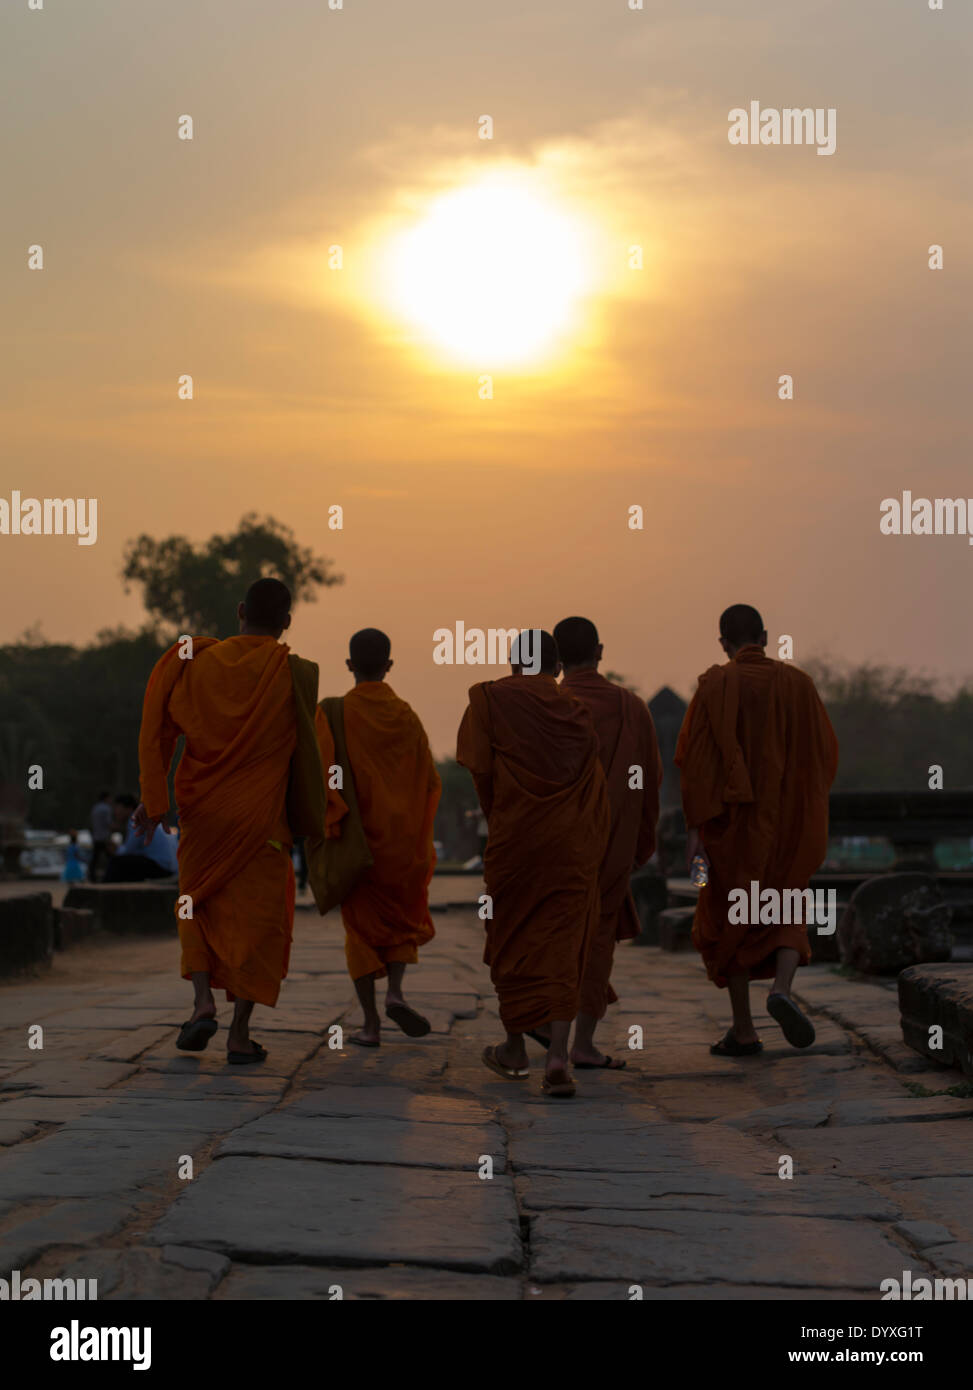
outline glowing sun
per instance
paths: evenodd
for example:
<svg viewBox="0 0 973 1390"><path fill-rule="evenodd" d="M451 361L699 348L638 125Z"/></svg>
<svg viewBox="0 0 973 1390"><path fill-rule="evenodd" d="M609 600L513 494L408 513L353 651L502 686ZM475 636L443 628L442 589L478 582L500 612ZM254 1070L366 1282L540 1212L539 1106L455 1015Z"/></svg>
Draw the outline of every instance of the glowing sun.
<svg viewBox="0 0 973 1390"><path fill-rule="evenodd" d="M574 325L580 301L590 284L585 229L579 221L531 185L529 178L505 174L490 176L439 196L429 207L422 219L391 239L385 257L385 297L392 310L414 326L426 341L458 361L485 366L527 363L548 354Z"/></svg>

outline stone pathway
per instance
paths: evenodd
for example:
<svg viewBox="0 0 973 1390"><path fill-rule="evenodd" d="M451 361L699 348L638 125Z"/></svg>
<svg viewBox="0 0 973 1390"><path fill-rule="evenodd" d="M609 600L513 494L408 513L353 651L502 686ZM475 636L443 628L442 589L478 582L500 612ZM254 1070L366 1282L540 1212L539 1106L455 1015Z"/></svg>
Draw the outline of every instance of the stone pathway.
<svg viewBox="0 0 973 1390"><path fill-rule="evenodd" d="M697 958L630 946L619 949L615 984L621 998L603 1029L603 1046L629 1059L624 1074L578 1073L579 1098L555 1103L540 1095L541 1052L532 1045L533 1074L527 1084L503 1083L478 1060L485 1044L501 1036L473 909L480 881L460 878L435 880L437 936L412 974L409 997L434 1023L431 1036L412 1042L390 1025L380 1051L333 1048L332 1025L356 1026L338 919L299 910L293 964L278 1011L257 1010L254 1031L271 1053L262 1068L230 1068L224 1062L225 1026L204 1055L176 1053L175 1032L188 1012L189 988L176 978L174 940L100 940L64 954L41 979L0 985L0 1275L97 1278L101 1297L253 1299L344 1298L628 1299L632 1284L658 1299L877 1297L883 1278L973 1275L973 1099L943 1093L964 1080L958 1072L933 1071L900 1042L894 983L855 982L822 965L801 973L801 996L814 1013L819 1042L806 1054L790 1050L771 1020L758 1017L766 1049L759 1059L714 1059L707 1047L726 1028L725 997L707 985ZM28 1028L44 1028L43 1051L28 1050Z"/></svg>

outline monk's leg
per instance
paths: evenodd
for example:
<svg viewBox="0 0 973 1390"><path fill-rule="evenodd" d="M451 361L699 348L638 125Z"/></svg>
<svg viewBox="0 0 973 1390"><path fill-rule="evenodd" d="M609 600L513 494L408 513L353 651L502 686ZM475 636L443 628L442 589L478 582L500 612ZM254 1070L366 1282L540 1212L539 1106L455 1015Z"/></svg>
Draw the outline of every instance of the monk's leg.
<svg viewBox="0 0 973 1390"><path fill-rule="evenodd" d="M249 1037L249 1021L254 1006L254 1002L237 998L234 1004L234 1012L228 1035L227 1046L228 1052L253 1052L255 1048Z"/></svg>
<svg viewBox="0 0 973 1390"><path fill-rule="evenodd" d="M513 1070L522 1070L528 1066L528 1058L523 1034L506 1031L506 1041L499 1045L493 1050L497 1059L503 1066Z"/></svg>
<svg viewBox="0 0 973 1390"><path fill-rule="evenodd" d="M758 1041L758 1036L754 1027L750 1009L750 979L748 974L729 975L727 984L733 1015L733 1033L738 1043L745 1044Z"/></svg>
<svg viewBox="0 0 973 1390"><path fill-rule="evenodd" d="M388 984L386 998L386 1007L391 1003L405 1004L402 989L406 963L399 961L387 961Z"/></svg>
<svg viewBox="0 0 973 1390"><path fill-rule="evenodd" d="M569 1074L569 1040L572 1021L557 1021L551 1020L548 1025L550 1040L546 1058L545 1074L548 1079L555 1079Z"/></svg>
<svg viewBox="0 0 973 1390"><path fill-rule="evenodd" d="M799 952L792 948L782 947L777 950L775 966L776 974L770 993L781 994L789 998L795 973L800 960Z"/></svg>
<svg viewBox="0 0 973 1390"><path fill-rule="evenodd" d="M194 990L194 1009L190 1021L194 1022L205 1019L214 1019L216 1015L216 1007L215 1000L210 987L210 976L208 971L197 971L190 974Z"/></svg>
<svg viewBox="0 0 973 1390"><path fill-rule="evenodd" d="M816 1038L814 1026L793 1000L790 993L795 972L800 960L799 952L795 948L779 947L776 953L774 984L768 994L767 1005L768 1012L780 1026L787 1040L792 1046L803 1048L811 1046Z"/></svg>
<svg viewBox="0 0 973 1390"><path fill-rule="evenodd" d="M376 973L370 973L354 980L355 990L362 1008L364 1020L363 1027L354 1035L359 1042L366 1045L377 1045L380 1041L380 1019L376 1005L375 990Z"/></svg>
<svg viewBox="0 0 973 1390"><path fill-rule="evenodd" d="M608 1057L594 1045L594 1034L600 1018L589 1013L579 1012L575 1024L574 1039L570 1054L571 1063L592 1067L604 1067ZM621 1069L625 1064L615 1059L610 1069Z"/></svg>

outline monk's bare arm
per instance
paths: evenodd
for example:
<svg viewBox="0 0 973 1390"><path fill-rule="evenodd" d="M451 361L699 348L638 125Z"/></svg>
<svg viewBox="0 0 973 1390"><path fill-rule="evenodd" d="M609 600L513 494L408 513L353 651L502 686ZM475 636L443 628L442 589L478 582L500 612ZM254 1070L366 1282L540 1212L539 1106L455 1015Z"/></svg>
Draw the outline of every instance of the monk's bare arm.
<svg viewBox="0 0 973 1390"><path fill-rule="evenodd" d="M483 814L489 819L493 801L492 756L488 739L471 705L465 712L457 738L457 761L470 771Z"/></svg>
<svg viewBox="0 0 973 1390"><path fill-rule="evenodd" d="M336 752L333 734L326 713L319 705L315 713L315 726L324 777L327 801L326 805L325 822L322 832L325 839L339 838L341 834L341 822L349 813L348 806L338 789L333 785Z"/></svg>
<svg viewBox="0 0 973 1390"><path fill-rule="evenodd" d="M141 803L136 814L137 827L146 834L146 843L150 842L155 826L161 823L169 808L168 776L179 732L168 711L169 696L179 673L175 646L156 663L146 688L139 739Z"/></svg>

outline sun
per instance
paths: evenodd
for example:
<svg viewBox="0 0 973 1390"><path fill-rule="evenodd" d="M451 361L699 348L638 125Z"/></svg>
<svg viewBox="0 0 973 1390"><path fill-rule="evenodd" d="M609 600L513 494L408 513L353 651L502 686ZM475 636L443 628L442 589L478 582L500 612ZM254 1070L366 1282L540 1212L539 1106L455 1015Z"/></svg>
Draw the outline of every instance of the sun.
<svg viewBox="0 0 973 1390"><path fill-rule="evenodd" d="M535 362L556 350L577 322L580 304L589 288L591 262L584 223L534 184L529 175L507 173L488 176L437 197L419 221L391 238L384 259L385 298L393 312L410 324L428 344L458 363L487 366L506 366Z"/></svg>

